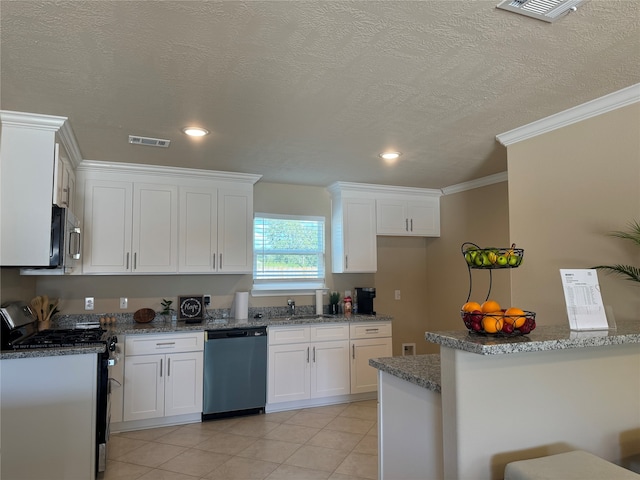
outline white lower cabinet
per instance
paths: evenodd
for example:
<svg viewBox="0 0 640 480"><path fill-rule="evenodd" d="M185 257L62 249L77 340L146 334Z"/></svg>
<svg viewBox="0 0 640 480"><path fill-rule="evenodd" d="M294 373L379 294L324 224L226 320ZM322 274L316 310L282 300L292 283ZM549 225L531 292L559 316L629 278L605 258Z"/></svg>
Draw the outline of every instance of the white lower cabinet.
<svg viewBox="0 0 640 480"><path fill-rule="evenodd" d="M126 337L125 348L123 421L129 421L196 413L202 412L203 378L203 332L157 335L132 335Z"/></svg>
<svg viewBox="0 0 640 480"><path fill-rule="evenodd" d="M267 395L269 403L287 402L349 394L349 329L347 324L329 324L325 325L286 327L269 327L268 374Z"/></svg>
<svg viewBox="0 0 640 480"><path fill-rule="evenodd" d="M377 322L373 323L352 323L350 326L350 350L351 358L350 362L351 392L353 394L377 391L377 383L378 381L377 370L369 365L369 359L383 357L392 357L392 349L391 322Z"/></svg>

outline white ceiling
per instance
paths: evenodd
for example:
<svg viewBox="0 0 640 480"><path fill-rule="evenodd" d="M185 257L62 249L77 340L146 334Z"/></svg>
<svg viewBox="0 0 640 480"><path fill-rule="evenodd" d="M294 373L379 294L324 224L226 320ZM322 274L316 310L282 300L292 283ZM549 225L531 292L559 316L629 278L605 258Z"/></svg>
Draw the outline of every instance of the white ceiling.
<svg viewBox="0 0 640 480"><path fill-rule="evenodd" d="M0 107L4 109L69 117L84 159L187 167L262 174L264 181L326 186L336 180L433 188L441 188L506 170L506 150L495 141L496 135L640 82L640 2L636 0L590 0L573 13L552 24L494 8L499 0L345 1L63 1L3 1L0 6ZM172 140L168 149L127 144L129 134ZM211 129L212 134L198 141L187 139L179 130L190 123ZM404 152L395 166L388 166L377 155L387 148Z"/></svg>

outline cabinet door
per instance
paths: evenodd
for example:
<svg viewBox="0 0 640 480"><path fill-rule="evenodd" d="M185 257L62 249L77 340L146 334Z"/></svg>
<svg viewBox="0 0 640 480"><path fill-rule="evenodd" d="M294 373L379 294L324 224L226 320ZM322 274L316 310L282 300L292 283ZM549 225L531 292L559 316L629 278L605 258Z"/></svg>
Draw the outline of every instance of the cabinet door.
<svg viewBox="0 0 640 480"><path fill-rule="evenodd" d="M247 192L221 189L218 196L218 271L226 273L253 273L253 198L251 193Z"/></svg>
<svg viewBox="0 0 640 480"><path fill-rule="evenodd" d="M133 260L132 271L136 273L177 273L177 266L178 196L177 187L172 185L146 184L135 183L134 188L133 217Z"/></svg>
<svg viewBox="0 0 640 480"><path fill-rule="evenodd" d="M164 415L167 416L202 412L203 390L203 352L191 352L172 354L166 356L165 395L165 404Z"/></svg>
<svg viewBox="0 0 640 480"><path fill-rule="evenodd" d="M350 393L350 375L349 352L349 343L346 339L342 341L320 342L311 345L311 389L310 394L311 398L315 398L328 397L338 395L346 395Z"/></svg>
<svg viewBox="0 0 640 480"><path fill-rule="evenodd" d="M130 271L131 267L132 197L133 185L128 182L93 180L87 180L85 186L84 238L83 243L84 252L83 273L118 273Z"/></svg>
<svg viewBox="0 0 640 480"><path fill-rule="evenodd" d="M310 398L310 344L294 344L290 345L282 345L268 346L268 376L267 393L268 403L274 403L301 400Z"/></svg>
<svg viewBox="0 0 640 480"><path fill-rule="evenodd" d="M351 342L351 394L377 391L377 370L369 365L369 358L388 357L392 356L392 352L391 337L386 338L380 338L361 340L355 340Z"/></svg>
<svg viewBox="0 0 640 480"><path fill-rule="evenodd" d="M74 201L75 195L75 173L72 167L71 161L67 152L62 144L55 143L54 170L53 197L53 204L63 208L68 208L71 212L76 213Z"/></svg>
<svg viewBox="0 0 640 480"><path fill-rule="evenodd" d="M377 234L382 235L407 235L409 232L409 222L406 211L406 202L398 200L385 200L376 200L376 211L377 223L376 221Z"/></svg>
<svg viewBox="0 0 640 480"><path fill-rule="evenodd" d="M407 215L409 222L410 233L413 235L428 236L440 236L440 230L439 199L435 198L426 200L423 202L408 202L407 209Z"/></svg>
<svg viewBox="0 0 640 480"><path fill-rule="evenodd" d="M217 221L218 209L217 202L218 194L217 189L211 189L184 187L180 189L179 242L179 273L212 273L218 268L217 255L217 247L218 225Z"/></svg>
<svg viewBox="0 0 640 480"><path fill-rule="evenodd" d="M343 220L345 265L344 272L360 273L365 272L375 272L377 268L377 249L376 234L375 201L371 199L344 199L343 204Z"/></svg>
<svg viewBox="0 0 640 480"><path fill-rule="evenodd" d="M146 355L142 356L130 356L125 358L124 389L124 407L123 415L124 421L147 419L164 416L164 410L165 356L161 355Z"/></svg>

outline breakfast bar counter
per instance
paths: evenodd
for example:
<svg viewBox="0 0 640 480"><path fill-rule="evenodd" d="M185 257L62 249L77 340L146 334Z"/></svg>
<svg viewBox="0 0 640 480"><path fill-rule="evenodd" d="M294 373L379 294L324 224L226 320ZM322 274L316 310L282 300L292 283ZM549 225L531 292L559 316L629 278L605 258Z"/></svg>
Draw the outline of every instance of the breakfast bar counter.
<svg viewBox="0 0 640 480"><path fill-rule="evenodd" d="M618 322L616 330L574 332L563 326L540 326L528 335L505 338L472 334L466 331L426 332L425 339L440 344L441 355L374 359L369 363L379 370L380 479L502 479L506 463L575 450L585 450L613 463L624 465L625 459L640 454L640 321Z"/></svg>

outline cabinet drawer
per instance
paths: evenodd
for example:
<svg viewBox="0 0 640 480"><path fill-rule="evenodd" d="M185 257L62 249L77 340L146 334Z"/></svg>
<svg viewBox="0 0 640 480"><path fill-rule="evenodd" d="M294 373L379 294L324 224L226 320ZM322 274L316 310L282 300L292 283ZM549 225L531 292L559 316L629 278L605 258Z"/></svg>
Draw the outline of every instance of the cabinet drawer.
<svg viewBox="0 0 640 480"><path fill-rule="evenodd" d="M391 337L391 322L378 322L374 323L350 323L350 338L354 339L368 338Z"/></svg>
<svg viewBox="0 0 640 480"><path fill-rule="evenodd" d="M125 356L166 353L198 351L203 350L203 332L193 332L191 333L170 334L162 335L127 335L125 342Z"/></svg>
<svg viewBox="0 0 640 480"><path fill-rule="evenodd" d="M310 330L309 326L289 326L285 327L268 327L268 341L269 345L289 344L298 343L305 343L310 341Z"/></svg>
<svg viewBox="0 0 640 480"><path fill-rule="evenodd" d="M346 324L329 324L315 325L310 327L310 341L324 341L345 340L349 340L349 325L345 323Z"/></svg>

